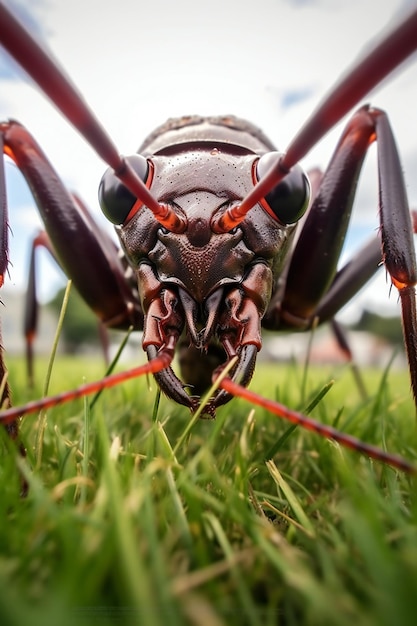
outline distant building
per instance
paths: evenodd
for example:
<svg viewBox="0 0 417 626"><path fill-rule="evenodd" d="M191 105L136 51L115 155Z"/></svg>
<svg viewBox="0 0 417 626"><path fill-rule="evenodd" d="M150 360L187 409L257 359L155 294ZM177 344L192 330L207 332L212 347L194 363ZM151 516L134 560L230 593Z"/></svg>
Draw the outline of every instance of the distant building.
<svg viewBox="0 0 417 626"><path fill-rule="evenodd" d="M275 333L268 333L264 338L263 348L259 356L265 360L273 360L286 362L293 360L297 362L303 362L306 357L310 339L309 333ZM370 333L362 331L348 331L347 335L352 352L354 360L358 365L380 367L389 362L393 356L395 348L388 342ZM310 350L309 361L313 364L341 364L346 362L346 358L337 343L328 326L323 326L315 331ZM395 365L401 367L406 365L404 351L400 351L395 359Z"/></svg>

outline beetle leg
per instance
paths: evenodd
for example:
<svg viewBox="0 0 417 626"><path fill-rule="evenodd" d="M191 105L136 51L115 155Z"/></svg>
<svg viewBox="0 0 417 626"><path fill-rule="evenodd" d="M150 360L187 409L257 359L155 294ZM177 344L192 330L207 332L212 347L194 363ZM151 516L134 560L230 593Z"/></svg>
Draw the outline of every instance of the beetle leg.
<svg viewBox="0 0 417 626"><path fill-rule="evenodd" d="M3 156L0 160L0 219L1 223L0 234L0 287L4 285L4 280L8 265L8 223L7 202L4 163ZM0 332L0 385L1 393L0 398L1 406L8 408L10 401L10 391L7 379L7 371L4 362L3 353L2 338ZM17 420L10 423L6 428L12 438L17 437L18 427ZM0 147L3 153L3 138L0 132Z"/></svg>
<svg viewBox="0 0 417 626"><path fill-rule="evenodd" d="M382 247L385 266L391 277L393 285L397 287L401 300L403 330L414 398L417 404L417 319L415 286L417 282L417 275L416 258L413 239L413 229L399 156L388 118L384 112L376 110L374 114L377 134L379 144L378 159L380 194L380 212Z"/></svg>
<svg viewBox="0 0 417 626"><path fill-rule="evenodd" d="M118 256L117 247L110 238L94 221L83 205L67 191L38 145L25 128L16 122L10 121L0 123L0 136L2 152L12 158L23 174L31 190L45 225L49 237L51 250L86 302L104 323L113 327L126 328L133 324L136 328L140 328L143 318L138 299L132 291L131 286L125 275L125 270ZM8 257L8 248L7 203L3 162L2 157L0 172L1 217L3 224L0 246L0 286L7 271ZM7 384L3 388L2 402L10 403L10 395ZM34 308L28 312L28 330L34 322ZM17 436L17 422L8 426L11 436ZM3 362L1 362L1 372L5 370Z"/></svg>
<svg viewBox="0 0 417 626"><path fill-rule="evenodd" d="M34 379L34 342L37 331L39 304L37 296L36 253L38 248L42 247L46 250L59 267L60 265L46 231L40 231L33 240L31 248L24 312L24 335L26 343L26 356L27 374L29 387L33 387ZM109 365L109 339L107 327L98 319L97 324L98 333L104 356L106 365Z"/></svg>
<svg viewBox="0 0 417 626"><path fill-rule="evenodd" d="M39 305L37 296L36 273L36 251L38 247L42 246L56 259L48 236L45 231L40 231L32 241L28 274L28 278L25 302L24 329L24 333L26 344L26 357L28 384L31 388L34 382L33 361L33 345L37 330L38 314Z"/></svg>
<svg viewBox="0 0 417 626"><path fill-rule="evenodd" d="M375 137L374 123L367 107L363 107L352 118L341 138L328 167L323 176L320 187L296 244L288 271L285 292L278 310L273 311L273 320L269 319L271 312L267 313L266 322L273 327L284 327L305 328L310 326L318 305L332 283L350 219L357 183L367 149Z"/></svg>
<svg viewBox="0 0 417 626"><path fill-rule="evenodd" d="M335 277L328 290L324 295L316 309L315 314L322 323L332 319L341 308L347 304L372 277L382 265L381 241L379 236L374 236L364 244L350 260L336 273Z"/></svg>
<svg viewBox="0 0 417 626"><path fill-rule="evenodd" d="M0 229L0 288L4 283L4 277L7 272L8 260L8 219L6 190L3 151L3 138L0 132L0 147L1 151L0 168L0 221L2 226ZM11 400L11 396L10 389L7 378L8 374L4 361L1 328L0 331L0 406L4 409L10 408ZM11 439L17 439L19 430L19 423L17 417L5 425L6 430ZM26 452L22 444L19 447L21 455L25 456ZM25 486L22 482L22 492L25 492Z"/></svg>
<svg viewBox="0 0 417 626"><path fill-rule="evenodd" d="M125 276L125 269L120 260L117 247L107 234L95 222L80 200L71 195L65 188L38 145L25 128L16 122L0 122L0 133L3 137L5 153L13 159L23 174L33 194L53 248L54 254L67 275L73 280L74 285L89 306L106 325L117 328L126 328L131 325L140 329L142 322L142 315L138 300L132 292L132 288Z"/></svg>
<svg viewBox="0 0 417 626"><path fill-rule="evenodd" d="M413 229L399 156L387 116L381 110L364 107L357 112L348 125L337 147L329 166L324 175L317 195L296 245L287 274L285 291L281 303L276 304L266 315L266 326L278 328L292 327L302 329L310 326L316 318L321 323L331 318L372 275L383 261L394 285L398 288L401 302L404 335L413 391L417 404L417 318L415 288L417 281L417 272L413 236ZM368 146L376 139L378 150L379 189L382 250L381 244L374 240L363 249L362 253L336 273L336 267L348 225L358 177Z"/></svg>
<svg viewBox="0 0 417 626"><path fill-rule="evenodd" d="M369 279L378 269L382 261L381 243L377 237L366 244L356 257L336 273L336 267L348 227L358 179L366 152L370 144L376 139L381 159L385 152L377 123L379 117L387 118L384 113L364 106L357 112L348 125L323 176L320 187L297 241L287 273L285 291L282 299L269 310L265 318L265 327L307 329L318 316L320 324L330 319ZM407 228L410 238L412 231L410 217L406 216ZM409 249L411 244L402 237L399 247L405 244ZM380 177L380 186L384 184L384 177ZM391 226L391 234L398 227ZM408 215L408 208L403 210Z"/></svg>

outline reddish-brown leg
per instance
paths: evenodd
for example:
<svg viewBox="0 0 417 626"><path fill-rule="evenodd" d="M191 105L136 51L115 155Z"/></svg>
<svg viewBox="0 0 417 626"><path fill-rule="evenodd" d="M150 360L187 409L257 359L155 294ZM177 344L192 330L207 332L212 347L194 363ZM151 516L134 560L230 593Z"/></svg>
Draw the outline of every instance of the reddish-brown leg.
<svg viewBox="0 0 417 626"><path fill-rule="evenodd" d="M31 388L34 382L34 344L36 337L38 325L39 305L37 294L37 285L39 277L37 275L37 252L39 248L44 248L59 266L59 263L46 231L39 231L32 242L28 274L28 278L25 301L24 329L24 333L26 344L26 359L28 383ZM97 318L97 330L103 352L105 363L109 365L109 338L107 325ZM111 241L114 252L110 248L109 253L117 254L116 248ZM137 286L132 284L132 298ZM105 245L105 239L103 239L101 244Z"/></svg>
<svg viewBox="0 0 417 626"><path fill-rule="evenodd" d="M79 202L67 190L35 140L25 128L16 122L2 122L0 126L0 131L4 144L4 152L12 158L23 174L34 196L48 235L48 245L51 251L84 300L105 324L116 328L141 327L142 315L136 295L132 293L131 283L125 277L125 267L119 257L116 245Z"/></svg>
<svg viewBox="0 0 417 626"><path fill-rule="evenodd" d="M380 202L381 233L384 264L391 277L394 286L398 288L401 304L404 335L414 397L417 404L417 323L415 286L417 282L417 271L413 237L413 228L409 210L406 190L397 149L387 116L381 112L376 112L374 116L379 145L378 158Z"/></svg>
<svg viewBox="0 0 417 626"><path fill-rule="evenodd" d="M33 194L48 233L40 236L35 242L32 257L38 245L46 246L68 275L83 298L105 325L117 328L142 327L143 318L137 294L125 273L126 269L119 256L116 246L109 237L93 220L79 200L69 194L36 142L24 127L15 122L0 123L0 140L4 153L11 157L22 172ZM8 218L3 159L1 157L0 176L0 220L4 223L0 252L0 266L1 284L7 271L8 255L7 244ZM26 316L26 331L30 356L33 332L36 318L34 266L33 263L29 278L29 305ZM10 402L9 388L6 384L3 394L6 401ZM1 361L0 367L3 372L6 366ZM17 422L11 429L17 430Z"/></svg>
<svg viewBox="0 0 417 626"><path fill-rule="evenodd" d="M319 189L297 241L288 270L284 295L277 311L268 311L265 322L273 328L286 327L303 329L310 326L317 313L317 308L333 282L350 219L358 179L368 147L375 138L375 128L372 114L366 106L355 114L348 124L336 148L332 158L322 178ZM379 259L374 261L373 271L377 270L381 256L380 252Z"/></svg>
<svg viewBox="0 0 417 626"><path fill-rule="evenodd" d="M1 223L0 232L0 287L3 286L8 264L8 236L7 203L4 164L3 157L0 161L0 219ZM8 373L4 363L2 334L0 330L0 381L1 389L0 400L2 408L8 408L10 404L10 390L7 378ZM16 438L18 434L18 420L16 419L5 426L12 440ZM3 153L3 139L0 133L0 147Z"/></svg>
<svg viewBox="0 0 417 626"><path fill-rule="evenodd" d="M36 335L38 318L38 307L36 276L36 251L39 246L45 248L54 257L53 250L46 232L41 230L32 241L28 274L28 278L25 302L24 331L26 346L26 357L28 384L31 388L34 382L33 359L33 348L34 340Z"/></svg>
<svg viewBox="0 0 417 626"><path fill-rule="evenodd" d="M399 157L387 116L381 110L364 107L357 112L348 125L337 147L329 166L323 176L320 187L293 253L287 275L284 296L266 315L265 325L270 328L307 328L317 321L321 323L333 317L337 312L369 278L383 261L394 285L398 288L401 300L405 342L410 369L412 389L417 403L417 331L415 289L417 273L412 224ZM378 154L381 243L373 240L354 262L349 263L336 274L336 268L348 226L358 178L367 149L374 140L377 144Z"/></svg>

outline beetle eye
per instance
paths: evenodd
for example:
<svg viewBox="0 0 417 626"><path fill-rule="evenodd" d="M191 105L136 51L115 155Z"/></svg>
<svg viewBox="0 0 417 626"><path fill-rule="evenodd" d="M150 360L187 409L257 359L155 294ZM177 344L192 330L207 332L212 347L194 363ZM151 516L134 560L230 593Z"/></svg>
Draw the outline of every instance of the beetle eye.
<svg viewBox="0 0 417 626"><path fill-rule="evenodd" d="M101 180L98 193L100 206L102 211L109 221L117 225L123 224L134 205L137 199L117 177L112 168L108 168L104 174ZM146 158L138 154L126 157L126 160L140 177L142 181L146 183L148 176L149 166Z"/></svg>
<svg viewBox="0 0 417 626"><path fill-rule="evenodd" d="M292 224L298 221L304 214L308 206L310 198L310 184L306 175L300 166L296 165L291 170L287 176L266 195L264 199L267 206L265 208L283 224ZM271 152L260 157L256 167L256 172L258 180L262 178L271 166L273 162L276 162L277 152Z"/></svg>

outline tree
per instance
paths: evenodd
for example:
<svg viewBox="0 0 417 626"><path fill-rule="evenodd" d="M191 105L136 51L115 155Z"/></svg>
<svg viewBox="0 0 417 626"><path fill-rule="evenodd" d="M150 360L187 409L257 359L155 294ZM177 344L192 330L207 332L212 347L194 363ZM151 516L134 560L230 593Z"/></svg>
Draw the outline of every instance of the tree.
<svg viewBox="0 0 417 626"><path fill-rule="evenodd" d="M354 330L363 330L385 339L385 340L394 345L403 347L404 343L400 318L397 316L391 317L381 316L368 310L363 310L359 321L350 327Z"/></svg>
<svg viewBox="0 0 417 626"><path fill-rule="evenodd" d="M97 318L78 293L75 288L72 288L69 299L63 325L62 333L67 351L71 353L75 353L80 350L82 346L89 345L99 345L100 341L99 332L99 324ZM64 288L59 290L47 305L57 313L61 310L65 290Z"/></svg>

